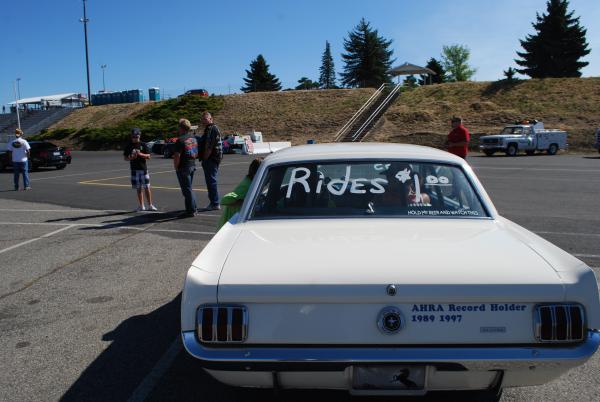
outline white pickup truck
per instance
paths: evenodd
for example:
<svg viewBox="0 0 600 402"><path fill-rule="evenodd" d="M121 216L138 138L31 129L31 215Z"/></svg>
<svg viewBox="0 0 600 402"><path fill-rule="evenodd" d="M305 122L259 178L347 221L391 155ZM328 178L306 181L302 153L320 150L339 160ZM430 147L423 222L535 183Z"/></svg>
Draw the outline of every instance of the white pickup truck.
<svg viewBox="0 0 600 402"><path fill-rule="evenodd" d="M509 156L515 156L520 151L524 151L528 155L532 155L537 151L546 151L550 155L555 155L559 149L567 149L567 132L562 130L544 129L543 122L535 122L530 124L519 124L506 126L499 135L480 136L480 148L487 156L491 156L496 152L504 152Z"/></svg>

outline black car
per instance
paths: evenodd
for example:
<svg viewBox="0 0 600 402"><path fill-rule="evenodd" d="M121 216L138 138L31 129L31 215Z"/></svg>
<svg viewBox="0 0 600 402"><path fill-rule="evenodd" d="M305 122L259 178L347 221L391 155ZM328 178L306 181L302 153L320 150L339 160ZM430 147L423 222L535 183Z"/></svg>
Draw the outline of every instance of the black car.
<svg viewBox="0 0 600 402"><path fill-rule="evenodd" d="M29 142L30 147L31 147L29 159L29 167L31 171L43 167L54 167L57 169L64 169L66 165L71 163L71 154L69 150L65 148L59 147L52 143L39 141L33 141ZM0 154L0 170L2 170L9 166L13 166L8 151L4 153Z"/></svg>

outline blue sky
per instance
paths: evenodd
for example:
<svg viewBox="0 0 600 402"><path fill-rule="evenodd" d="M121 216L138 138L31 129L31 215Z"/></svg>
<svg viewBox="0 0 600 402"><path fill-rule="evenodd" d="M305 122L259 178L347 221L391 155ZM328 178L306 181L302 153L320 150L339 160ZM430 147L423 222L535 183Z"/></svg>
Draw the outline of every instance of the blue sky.
<svg viewBox="0 0 600 402"><path fill-rule="evenodd" d="M92 93L102 89L102 64L106 64L106 86L110 91L159 86L165 95L176 96L186 89L206 88L210 93L238 93L250 62L260 53L264 55L272 71L281 81L284 88L295 86L302 75L316 80L326 39L331 43L336 72L342 71L343 40L363 16L386 38L392 39L396 66L406 61L423 65L431 57L439 57L443 45L463 44L471 48L471 63L477 70L474 80L487 81L501 78L503 70L514 65L515 52L520 49L519 40L533 32L531 25L536 13L545 11L546 0L429 0L425 1L383 0L232 1L207 2L192 0L88 0L90 67ZM20 76L21 98L68 92L86 92L85 64L81 0L23 0L4 2L0 10L0 25L3 29L0 52L0 104L13 101L13 81ZM588 31L587 36L592 52L585 60L591 64L583 70L584 76L600 76L600 0L570 0L570 6Z"/></svg>

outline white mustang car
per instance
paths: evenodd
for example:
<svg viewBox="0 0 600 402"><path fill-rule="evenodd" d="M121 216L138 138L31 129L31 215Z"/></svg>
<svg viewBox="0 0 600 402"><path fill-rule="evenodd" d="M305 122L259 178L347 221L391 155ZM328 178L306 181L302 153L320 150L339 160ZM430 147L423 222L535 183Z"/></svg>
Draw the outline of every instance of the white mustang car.
<svg viewBox="0 0 600 402"><path fill-rule="evenodd" d="M251 387L344 389L356 394L424 394L430 391L472 390L490 400L498 399L503 388L543 384L590 359L600 344L600 301L594 272L581 261L543 239L499 215L468 163L452 154L426 147L385 144L325 144L293 147L270 155L259 169L240 213L221 229L199 255L188 272L183 292L181 319L183 344L214 378L229 385Z"/></svg>

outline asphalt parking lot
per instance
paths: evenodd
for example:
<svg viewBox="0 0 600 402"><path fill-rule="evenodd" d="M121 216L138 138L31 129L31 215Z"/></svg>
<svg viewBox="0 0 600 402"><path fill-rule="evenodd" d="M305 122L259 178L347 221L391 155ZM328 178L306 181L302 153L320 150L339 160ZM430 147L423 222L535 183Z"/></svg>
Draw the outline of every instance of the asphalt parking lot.
<svg viewBox="0 0 600 402"><path fill-rule="evenodd" d="M33 191L12 192L12 171L0 173L0 265L2 276L0 283L0 401L53 400L78 401L87 400L159 401L170 400L210 401L242 401L328 399L332 401L361 400L342 392L284 392L276 395L269 391L231 389L218 383L202 371L182 349L179 339L179 299L184 276L191 262L214 234L218 213L208 211L193 218L179 219L178 214L184 205L172 167L172 161L155 158L149 162L154 198L161 213L133 213L136 196L129 183L129 168L119 152L73 152L73 164L61 171L49 169L31 173ZM501 214L565 249L590 265L600 278L600 215L598 211L600 196L600 157L596 155L524 156L514 158L473 156L469 160ZM506 390L504 401L527 401L600 400L600 353L586 364L545 386ZM220 193L232 190L245 174L251 156L225 156L220 173ZM201 168L194 182L200 207L208 203ZM489 258L500 258L510 250L498 250L498 254Z"/></svg>

